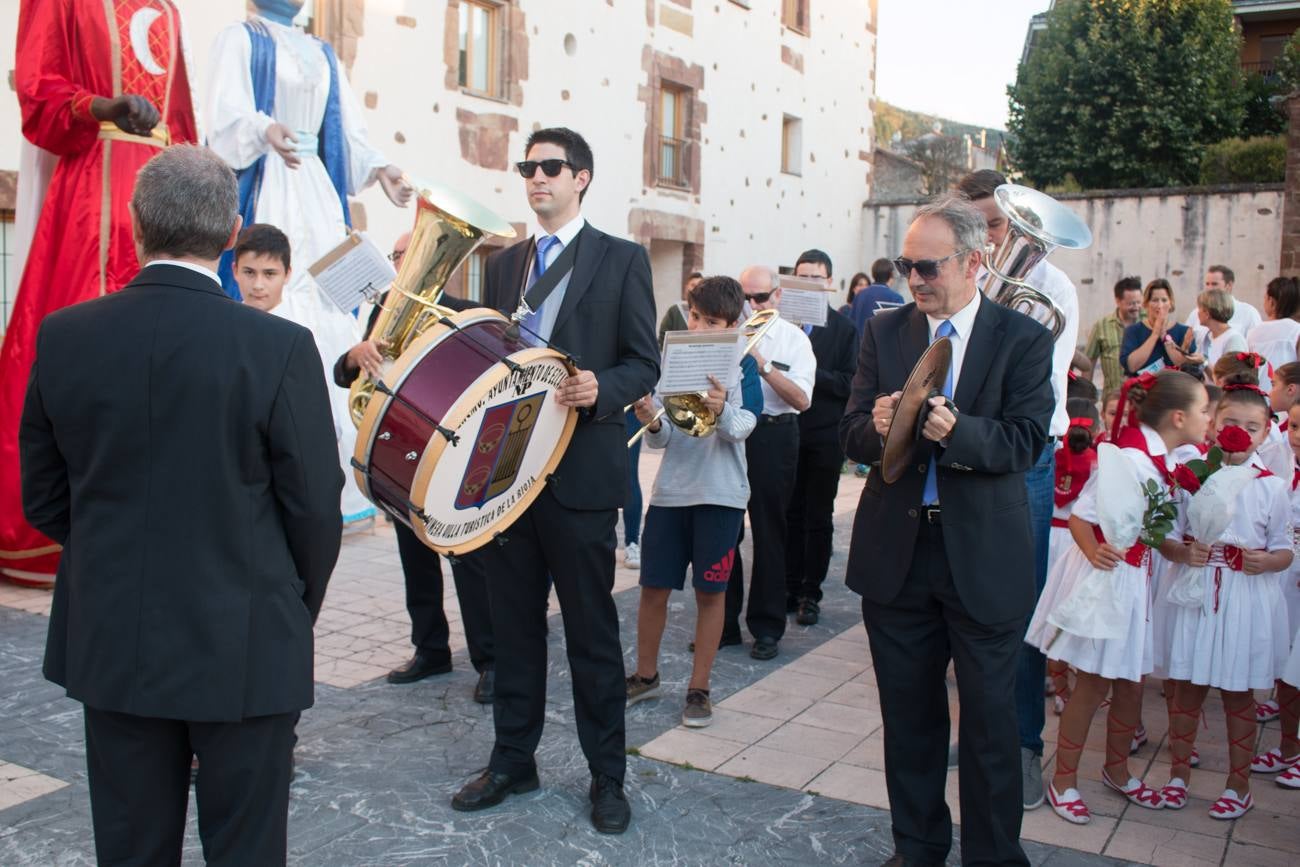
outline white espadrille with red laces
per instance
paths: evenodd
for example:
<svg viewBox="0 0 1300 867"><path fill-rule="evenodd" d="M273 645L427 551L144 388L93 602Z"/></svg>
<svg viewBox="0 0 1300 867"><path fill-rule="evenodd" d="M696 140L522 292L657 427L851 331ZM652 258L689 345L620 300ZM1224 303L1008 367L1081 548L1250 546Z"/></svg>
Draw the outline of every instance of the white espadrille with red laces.
<svg viewBox="0 0 1300 867"><path fill-rule="evenodd" d="M1063 793L1059 793L1050 783L1047 788L1047 801L1057 815L1069 822L1078 825L1088 824L1091 819L1091 815L1078 790L1074 788L1067 788Z"/></svg>
<svg viewBox="0 0 1300 867"><path fill-rule="evenodd" d="M1256 720L1261 724L1272 721L1279 718L1280 714L1280 707L1278 702L1274 700L1256 703Z"/></svg>
<svg viewBox="0 0 1300 867"><path fill-rule="evenodd" d="M1292 789L1300 790L1300 763L1278 775L1274 781L1280 786Z"/></svg>
<svg viewBox="0 0 1300 867"><path fill-rule="evenodd" d="M1235 790L1225 789L1222 795L1209 809L1209 814L1211 818L1223 820L1230 820L1238 818L1250 810L1253 806L1253 800L1249 791L1243 796L1239 796Z"/></svg>
<svg viewBox="0 0 1300 867"><path fill-rule="evenodd" d="M1173 777L1165 786L1160 789L1160 795L1166 809L1179 810L1186 806L1188 793L1186 781L1179 777Z"/></svg>
<svg viewBox="0 0 1300 867"><path fill-rule="evenodd" d="M1280 748L1274 748L1266 752L1256 755L1251 762L1250 769L1252 773L1269 774L1274 774L1286 771L1300 764L1300 754L1288 758L1282 756Z"/></svg>
<svg viewBox="0 0 1300 867"><path fill-rule="evenodd" d="M1103 783L1109 788L1123 795L1127 800L1136 805L1153 810L1164 809L1165 803L1160 792L1134 777L1130 777L1126 785L1122 787L1113 782L1107 773L1103 769L1102 776Z"/></svg>

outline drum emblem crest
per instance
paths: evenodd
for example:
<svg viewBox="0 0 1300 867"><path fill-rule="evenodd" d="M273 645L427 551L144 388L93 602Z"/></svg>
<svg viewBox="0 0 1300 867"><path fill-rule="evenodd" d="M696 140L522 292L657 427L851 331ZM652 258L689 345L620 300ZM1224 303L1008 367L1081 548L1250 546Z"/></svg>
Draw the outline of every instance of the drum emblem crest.
<svg viewBox="0 0 1300 867"><path fill-rule="evenodd" d="M517 477L546 394L542 391L490 407L483 414L483 418L470 450L470 456L455 504L456 509L476 508L511 489Z"/></svg>

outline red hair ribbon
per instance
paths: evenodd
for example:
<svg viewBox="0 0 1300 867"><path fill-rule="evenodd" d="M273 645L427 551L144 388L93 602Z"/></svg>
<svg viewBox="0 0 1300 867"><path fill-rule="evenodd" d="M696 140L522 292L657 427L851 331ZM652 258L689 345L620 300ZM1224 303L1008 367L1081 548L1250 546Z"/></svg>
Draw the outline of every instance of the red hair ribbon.
<svg viewBox="0 0 1300 867"><path fill-rule="evenodd" d="M1091 429L1093 426L1093 419L1085 417L1073 417L1069 419L1069 427L1078 427L1086 429Z"/></svg>
<svg viewBox="0 0 1300 867"><path fill-rule="evenodd" d="M1253 392L1262 396L1266 396L1265 392L1257 385L1245 383L1236 383L1223 386L1223 392L1236 391L1248 391Z"/></svg>
<svg viewBox="0 0 1300 867"><path fill-rule="evenodd" d="M1136 427L1138 423L1135 405L1127 414L1128 395L1131 388L1136 386L1143 391L1149 390L1156 382L1156 375L1148 371L1138 376L1126 380L1121 388L1117 404L1116 414L1111 433L1111 440L1118 443L1120 431L1127 427Z"/></svg>
<svg viewBox="0 0 1300 867"><path fill-rule="evenodd" d="M1253 368L1257 369L1265 363L1265 359L1259 354L1252 352L1237 352L1234 357L1239 361L1248 364Z"/></svg>

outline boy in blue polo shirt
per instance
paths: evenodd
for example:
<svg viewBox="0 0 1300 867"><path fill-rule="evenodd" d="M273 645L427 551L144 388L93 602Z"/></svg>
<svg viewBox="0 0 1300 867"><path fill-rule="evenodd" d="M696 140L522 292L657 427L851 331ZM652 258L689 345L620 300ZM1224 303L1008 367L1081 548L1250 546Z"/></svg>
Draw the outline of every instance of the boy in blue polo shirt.
<svg viewBox="0 0 1300 867"><path fill-rule="evenodd" d="M628 706L659 695L658 655L671 591L684 589L686 568L692 569L697 609L694 662L681 721L687 726L702 727L713 721L708 682L723 628L725 593L749 496L744 441L754 429L763 404L759 375L753 358L744 356L740 383L728 393L715 378L704 402L717 416L717 430L712 436L693 438L660 418L645 433L646 447L665 450L650 498L642 536L641 594L638 615L636 672L627 678ZM740 284L728 276L704 278L688 295L688 330L725 330L737 327L745 300ZM643 426L652 419L657 407L648 395L633 406Z"/></svg>

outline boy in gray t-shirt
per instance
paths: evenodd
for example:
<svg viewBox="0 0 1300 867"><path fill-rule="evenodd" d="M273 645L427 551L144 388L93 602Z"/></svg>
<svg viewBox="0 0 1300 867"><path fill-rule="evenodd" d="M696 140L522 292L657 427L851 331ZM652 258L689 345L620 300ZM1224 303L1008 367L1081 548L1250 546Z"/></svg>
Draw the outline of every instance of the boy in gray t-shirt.
<svg viewBox="0 0 1300 867"><path fill-rule="evenodd" d="M633 405L640 423L649 425L644 438L646 447L664 450L645 519L637 633L637 668L627 679L628 705L660 695L658 657L671 590L683 590L687 566L692 568L697 610L694 663L682 718L685 726L706 727L712 720L708 681L723 629L726 589L749 495L744 441L755 427L764 402L754 359L744 356L740 382L728 393L715 378L703 403L718 417L715 434L694 438L662 419L651 422L657 408L649 395ZM688 330L724 330L736 327L745 299L739 283L728 276L706 278L688 293Z"/></svg>

